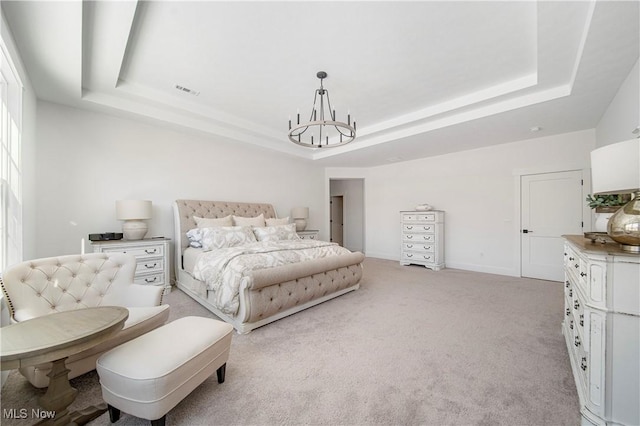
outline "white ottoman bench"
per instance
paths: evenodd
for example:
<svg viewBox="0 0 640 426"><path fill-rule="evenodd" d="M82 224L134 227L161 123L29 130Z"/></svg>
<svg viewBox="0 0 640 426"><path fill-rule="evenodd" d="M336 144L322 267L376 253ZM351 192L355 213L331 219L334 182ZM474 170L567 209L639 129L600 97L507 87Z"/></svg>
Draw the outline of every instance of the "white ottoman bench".
<svg viewBox="0 0 640 426"><path fill-rule="evenodd" d="M99 374L103 398L108 405L111 423L118 420L122 411L140 418L151 420L153 426L165 425L166 414L216 370L219 384L224 382L226 365L228 359L233 327L229 324L213 319L193 316L181 318L121 345L103 354L97 361L96 369Z"/></svg>

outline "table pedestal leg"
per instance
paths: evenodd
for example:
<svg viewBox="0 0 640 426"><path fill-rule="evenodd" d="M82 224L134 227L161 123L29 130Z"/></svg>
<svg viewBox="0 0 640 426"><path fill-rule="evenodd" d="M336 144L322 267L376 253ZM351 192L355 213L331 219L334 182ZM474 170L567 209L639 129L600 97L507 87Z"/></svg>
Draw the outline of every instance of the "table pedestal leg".
<svg viewBox="0 0 640 426"><path fill-rule="evenodd" d="M70 385L68 377L69 370L65 367L66 358L52 362L52 371L48 375L50 382L46 393L39 400L40 405L46 410L39 410L41 421L36 424L41 425L50 425L57 426L73 424L78 425L83 425L103 414L107 409L107 405L104 403L94 406L90 406L74 412L69 412L68 408L75 399L78 391Z"/></svg>
<svg viewBox="0 0 640 426"><path fill-rule="evenodd" d="M52 370L48 375L50 382L47 391L43 396L39 398L39 403L46 411L41 413L42 423L54 425L66 425L70 423L71 419L67 408L75 399L77 394L77 390L71 387L68 377L69 370L65 366L65 358L52 362Z"/></svg>

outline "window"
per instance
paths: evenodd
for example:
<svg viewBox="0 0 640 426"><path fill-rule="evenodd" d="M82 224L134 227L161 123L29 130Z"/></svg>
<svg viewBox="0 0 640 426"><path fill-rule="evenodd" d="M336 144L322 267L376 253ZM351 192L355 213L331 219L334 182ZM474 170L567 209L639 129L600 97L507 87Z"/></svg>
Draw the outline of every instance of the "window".
<svg viewBox="0 0 640 426"><path fill-rule="evenodd" d="M22 130L22 101L23 87L3 41L0 40L1 59L0 68L0 136L1 141L0 174L0 202L1 206L0 231L0 270L4 270L6 266L22 261L22 160L21 156Z"/></svg>

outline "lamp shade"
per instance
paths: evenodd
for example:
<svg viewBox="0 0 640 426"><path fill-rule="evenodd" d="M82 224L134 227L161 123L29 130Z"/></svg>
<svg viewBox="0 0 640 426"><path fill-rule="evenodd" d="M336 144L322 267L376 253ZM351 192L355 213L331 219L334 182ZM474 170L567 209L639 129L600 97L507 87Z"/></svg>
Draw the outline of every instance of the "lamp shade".
<svg viewBox="0 0 640 426"><path fill-rule="evenodd" d="M640 190L640 139L634 139L609 145L599 148L591 152L592 190L594 194L621 194L634 192Z"/></svg>
<svg viewBox="0 0 640 426"><path fill-rule="evenodd" d="M309 208L307 207L295 207L291 210L291 214L292 218L297 219L305 219L309 217Z"/></svg>
<svg viewBox="0 0 640 426"><path fill-rule="evenodd" d="M118 220L131 220L150 219L152 216L152 202L148 200L116 200L116 215Z"/></svg>

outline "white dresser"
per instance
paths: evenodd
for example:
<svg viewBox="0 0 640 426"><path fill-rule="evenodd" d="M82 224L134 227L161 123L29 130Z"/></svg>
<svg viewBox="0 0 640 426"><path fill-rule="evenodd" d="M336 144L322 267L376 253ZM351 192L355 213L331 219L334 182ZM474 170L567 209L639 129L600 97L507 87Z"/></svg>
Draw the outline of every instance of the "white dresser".
<svg viewBox="0 0 640 426"><path fill-rule="evenodd" d="M137 260L137 266L135 274L134 282L138 284L164 286L164 294L169 294L171 287L169 272L170 268L169 257L169 244L171 240L167 238L151 238L153 239L133 240L97 241L91 242L94 252L121 252L133 255Z"/></svg>
<svg viewBox="0 0 640 426"><path fill-rule="evenodd" d="M565 266L564 303L565 308L562 329L566 342L579 399L583 425L640 425L640 255L623 252L616 243L594 243L580 236L565 236L564 262Z"/></svg>
<svg viewBox="0 0 640 426"><path fill-rule="evenodd" d="M401 211L401 250L400 263L403 265L415 264L422 265L435 271L437 271L445 267L444 256L444 211L434 210L429 211Z"/></svg>

